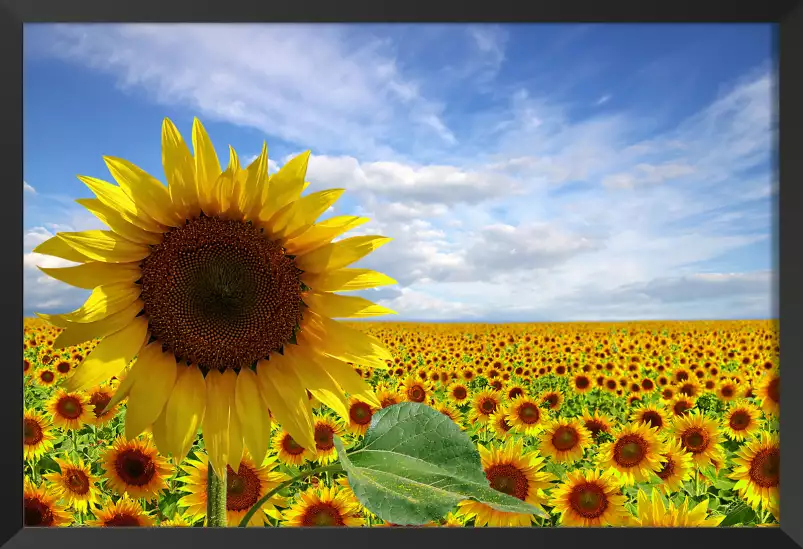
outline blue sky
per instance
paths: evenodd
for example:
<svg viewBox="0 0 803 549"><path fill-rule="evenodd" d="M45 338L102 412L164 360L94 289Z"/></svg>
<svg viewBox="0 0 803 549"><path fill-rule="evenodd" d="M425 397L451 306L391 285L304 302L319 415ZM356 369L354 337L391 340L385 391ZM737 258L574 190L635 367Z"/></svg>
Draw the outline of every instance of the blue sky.
<svg viewBox="0 0 803 549"><path fill-rule="evenodd" d="M103 227L73 199L92 196L75 175L109 178L102 155L124 157L163 180L160 146L161 121L166 115L188 136L194 115L202 119L224 160L230 144L247 160L267 141L274 171L291 155L311 148L310 191L334 186L348 189L332 213L369 215L372 219L359 233L390 235L394 240L361 263L397 278L400 284L364 293L399 312L398 319L521 321L730 318L773 317L773 210L777 187L774 172L774 33L772 25L535 24L497 25L36 25L25 25L24 80L24 216L25 312L76 309L87 294L44 277L35 267L66 264L30 251L56 231Z"/></svg>

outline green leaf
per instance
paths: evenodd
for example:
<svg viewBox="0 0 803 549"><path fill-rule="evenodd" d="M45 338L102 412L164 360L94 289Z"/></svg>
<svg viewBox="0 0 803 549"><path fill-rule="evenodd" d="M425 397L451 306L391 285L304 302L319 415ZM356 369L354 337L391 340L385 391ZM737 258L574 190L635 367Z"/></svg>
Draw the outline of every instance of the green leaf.
<svg viewBox="0 0 803 549"><path fill-rule="evenodd" d="M453 422L443 414L423 404L407 402L385 408L374 415L371 425L365 435L363 448L347 454L339 437L335 441L341 466L347 472L350 486L362 505L385 521L400 525L419 525L442 518L462 500L476 500L502 512L534 514L547 518L545 512L514 497L491 488L482 467L479 454L471 439Z"/></svg>
<svg viewBox="0 0 803 549"><path fill-rule="evenodd" d="M732 481L726 480L717 480L712 484L719 490L724 491L728 491L732 490L736 483Z"/></svg>
<svg viewBox="0 0 803 549"><path fill-rule="evenodd" d="M739 506L728 514L719 525L722 526L730 526L748 523L756 518L755 512L749 506Z"/></svg>

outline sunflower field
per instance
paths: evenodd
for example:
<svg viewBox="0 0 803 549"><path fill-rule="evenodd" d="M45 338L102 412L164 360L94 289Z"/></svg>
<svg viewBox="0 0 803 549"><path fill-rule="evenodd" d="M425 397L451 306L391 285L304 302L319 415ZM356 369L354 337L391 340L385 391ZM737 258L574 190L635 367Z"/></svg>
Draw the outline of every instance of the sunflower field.
<svg viewBox="0 0 803 549"><path fill-rule="evenodd" d="M271 422L271 447L265 460L258 464L244 449L238 471L228 465L226 507L229 527L247 521L249 526L394 526L364 507L338 464L337 450L358 447L380 409L406 402L426 404L455 423L476 447L490 488L531 504L540 513L506 513L474 500L459 501L444 517L425 526L473 527L492 526L548 527L571 526L777 526L779 514L779 342L775 321L667 322L477 325L469 324L351 323L382 341L394 357L384 368L352 366L374 389L375 400L347 396L336 410L313 399L315 448L302 448L276 420ZM59 330L40 320L26 319L24 337L24 431L25 523L30 526L203 526L206 514L208 460L202 435L196 437L185 459L177 463L157 453L151 429L131 440L125 438L126 401L111 400L121 379L114 378L86 391L68 392L63 383L98 342L53 350Z"/></svg>

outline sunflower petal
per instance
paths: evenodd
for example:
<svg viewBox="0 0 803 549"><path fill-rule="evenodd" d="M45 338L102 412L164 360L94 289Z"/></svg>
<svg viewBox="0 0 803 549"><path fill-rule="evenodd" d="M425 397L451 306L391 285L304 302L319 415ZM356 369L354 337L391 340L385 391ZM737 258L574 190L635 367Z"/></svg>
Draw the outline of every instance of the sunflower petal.
<svg viewBox="0 0 803 549"><path fill-rule="evenodd" d="M220 371L213 369L208 372L205 379L206 383L206 393L207 401L205 414L202 427L205 444L211 465L219 475L225 470L226 458L228 451L228 416L229 412L228 405Z"/></svg>
<svg viewBox="0 0 803 549"><path fill-rule="evenodd" d="M125 263L138 261L146 257L150 252L148 246L133 243L121 237L110 231L94 230L79 232L62 232L57 235L70 246L83 255L97 261L112 263Z"/></svg>
<svg viewBox="0 0 803 549"><path fill-rule="evenodd" d="M66 381L66 390L71 391L81 390L91 387L120 373L137 354L145 342L148 329L148 320L142 316L136 318L126 327L104 338Z"/></svg>
<svg viewBox="0 0 803 549"><path fill-rule="evenodd" d="M140 352L135 364L137 368L136 378L129 394L125 422L125 436L130 440L137 436L154 423L161 414L175 384L177 373L177 366L175 358L172 352L163 353L161 344L157 341L147 346Z"/></svg>
<svg viewBox="0 0 803 549"><path fill-rule="evenodd" d="M72 322L64 320L64 329L57 337L53 344L52 349L61 349L98 338L102 338L121 329L130 323L142 310L144 303L138 299L122 310L92 322Z"/></svg>
<svg viewBox="0 0 803 549"><path fill-rule="evenodd" d="M104 156L103 158L112 176L123 191L142 212L156 222L166 227L175 226L180 219L169 206L171 202L169 190L158 180L134 164L124 159L114 157Z"/></svg>
<svg viewBox="0 0 803 549"><path fill-rule="evenodd" d="M345 189L330 189L309 194L289 204L280 210L271 220L268 224L269 231L277 238L292 238L302 233L312 226L316 219L338 200L343 193Z"/></svg>
<svg viewBox="0 0 803 549"><path fill-rule="evenodd" d="M233 369L228 369L223 372L221 380L221 386L223 389L228 410L227 413L228 426L226 430L226 434L228 438L227 450L225 458L226 463L236 472L238 472L243 456L244 447L243 444L243 433L241 424L236 407L236 392L237 374Z"/></svg>
<svg viewBox="0 0 803 549"><path fill-rule="evenodd" d="M323 293L311 291L304 295L303 300L309 307L319 314L331 318L361 318L377 316L389 314L396 314L396 312L390 309L374 303L361 297L353 296L346 296L330 293Z"/></svg>
<svg viewBox="0 0 803 549"><path fill-rule="evenodd" d="M217 179L221 173L221 167L214 147L203 125L197 117L193 122L192 137L195 165L195 171L197 190L199 200L202 211L209 207L213 201L212 194L212 190Z"/></svg>
<svg viewBox="0 0 803 549"><path fill-rule="evenodd" d="M120 282L133 283L141 277L141 271L137 263L112 264L103 262L88 262L79 265L60 268L54 268L38 267L42 272L55 279L75 287L86 289L92 289L99 286Z"/></svg>
<svg viewBox="0 0 803 549"><path fill-rule="evenodd" d="M305 316L305 321L301 332L306 340L310 341L311 346L325 355L347 362L380 368L387 368L386 360L391 361L393 357L380 341L374 337L354 329L345 326L337 322L309 311Z"/></svg>
<svg viewBox="0 0 803 549"><path fill-rule="evenodd" d="M197 193L194 162L192 155L186 143L177 128L170 119L164 118L162 128L162 161L173 209L175 209L178 217L187 218L196 217L200 212Z"/></svg>
<svg viewBox="0 0 803 549"><path fill-rule="evenodd" d="M257 376L250 368L242 368L238 374L235 391L235 408L238 415L246 445L256 464L262 464L270 447L271 429L270 415L268 409L264 405L264 401L260 394Z"/></svg>
<svg viewBox="0 0 803 549"><path fill-rule="evenodd" d="M187 454L195 439L199 427L205 418L207 398L205 381L202 372L195 366L178 368L179 374L172 392L165 408L166 439L175 459L180 462Z"/></svg>
<svg viewBox="0 0 803 549"><path fill-rule="evenodd" d="M301 278L302 282L320 292L349 291L368 289L380 286L397 284L397 281L380 272L366 269L362 269L345 268L319 274L307 273L302 273Z"/></svg>
<svg viewBox="0 0 803 549"><path fill-rule="evenodd" d="M78 263L84 263L90 261L90 258L76 250L58 235L56 235L40 244L32 250L35 253L56 257Z"/></svg>
<svg viewBox="0 0 803 549"><path fill-rule="evenodd" d="M92 292L84 304L78 309L72 312L61 315L54 315L54 317L73 322L93 322L123 310L132 303L137 300L141 292L140 287L134 284L121 282L97 287Z"/></svg>
<svg viewBox="0 0 803 549"><path fill-rule="evenodd" d="M331 376L348 394L362 399L368 403L377 407L382 406L372 387L356 372L352 366L342 361L320 354L314 352L310 352L310 362L313 364L312 368L317 368L325 371L327 375Z"/></svg>
<svg viewBox="0 0 803 549"><path fill-rule="evenodd" d="M295 255L301 255L329 243L336 237L371 220L367 217L351 216L336 216L320 222L310 227L305 231L287 240L284 245L288 253Z"/></svg>
<svg viewBox="0 0 803 549"><path fill-rule="evenodd" d="M263 192L263 206L258 218L264 221L268 221L283 207L293 201L298 199L303 191L310 154L309 150L288 161L277 173L270 177L269 184Z"/></svg>
<svg viewBox="0 0 803 549"><path fill-rule="evenodd" d="M310 403L303 385L298 377L278 353L274 353L269 360L260 360L257 366L257 375L262 393L271 405L271 410L279 423L302 447L309 449L314 448L315 444L313 437L314 426Z"/></svg>
<svg viewBox="0 0 803 549"><path fill-rule="evenodd" d="M267 144L263 142L262 150L258 156L246 167L240 195L240 209L249 219L258 218L263 205L263 195L268 187L269 176L268 175L268 153Z"/></svg>
<svg viewBox="0 0 803 549"><path fill-rule="evenodd" d="M158 233L149 232L127 222L119 213L105 205L97 199L77 199L76 202L84 207L110 228L112 232L134 243L146 245L152 245L159 244L162 240L162 235Z"/></svg>
<svg viewBox="0 0 803 549"><path fill-rule="evenodd" d="M348 418L348 408L343 390L327 371L322 369L313 361L309 359L309 355L305 353L291 352L301 348L297 346L290 346L285 348L285 357L289 362L302 384L314 397L337 413L342 418Z"/></svg>
<svg viewBox="0 0 803 549"><path fill-rule="evenodd" d="M298 268L307 272L320 273L346 267L374 251L391 240L391 238L373 235L351 237L340 241L324 245L306 254L298 256L295 261Z"/></svg>
<svg viewBox="0 0 803 549"><path fill-rule="evenodd" d="M177 453L169 446L169 441L167 437L166 406L165 406L157 419L152 425L151 430L154 442L159 452L165 456Z"/></svg>
<svg viewBox="0 0 803 549"><path fill-rule="evenodd" d="M140 207L131 200L120 187L103 180L87 176L78 176L78 179L86 185L96 196L98 200L105 205L118 213L128 222L142 229L154 232L159 232L163 227L149 216L142 211Z"/></svg>

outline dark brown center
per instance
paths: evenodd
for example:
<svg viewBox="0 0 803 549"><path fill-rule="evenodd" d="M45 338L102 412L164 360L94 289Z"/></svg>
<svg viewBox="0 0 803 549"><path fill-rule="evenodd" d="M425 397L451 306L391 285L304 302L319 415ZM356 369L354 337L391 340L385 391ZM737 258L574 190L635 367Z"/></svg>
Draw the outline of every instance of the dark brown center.
<svg viewBox="0 0 803 549"><path fill-rule="evenodd" d="M330 504L322 502L311 506L305 512L301 521L304 526L310 527L319 526L344 526L344 522L339 510L334 507Z"/></svg>
<svg viewBox="0 0 803 549"><path fill-rule="evenodd" d="M569 502L573 511L584 518L591 519L597 518L604 513L608 505L607 497L603 489L598 485L594 483L586 483L577 486L569 493Z"/></svg>
<svg viewBox="0 0 803 549"><path fill-rule="evenodd" d="M26 498L24 500L24 525L30 527L43 527L52 525L55 517L50 507L37 498Z"/></svg>
<svg viewBox="0 0 803 549"><path fill-rule="evenodd" d="M127 449L119 453L116 458L114 463L117 474L126 484L136 486L144 486L149 483L156 473L156 468L153 459L138 449Z"/></svg>
<svg viewBox="0 0 803 549"><path fill-rule="evenodd" d="M43 431L39 422L33 419L24 419L24 428L23 437L25 445L34 445L40 442L44 436Z"/></svg>
<svg viewBox="0 0 803 549"><path fill-rule="evenodd" d="M524 473L516 467L510 464L500 464L489 467L485 472L491 487L496 490L515 497L521 500L525 500L528 494L529 483Z"/></svg>
<svg viewBox="0 0 803 549"><path fill-rule="evenodd" d="M555 448L560 451L566 451L575 447L579 441L578 434L574 428L566 426L560 426L555 432L552 437L552 443Z"/></svg>
<svg viewBox="0 0 803 549"><path fill-rule="evenodd" d="M763 488L769 488L779 486L780 464L780 453L778 448L769 448L759 451L752 460L749 475L752 481L759 486Z"/></svg>
<svg viewBox="0 0 803 549"><path fill-rule="evenodd" d="M350 407L349 416L352 422L359 425L366 425L370 423L373 415L371 408L368 404L361 402L356 402Z"/></svg>
<svg viewBox="0 0 803 549"><path fill-rule="evenodd" d="M647 443L640 435L625 435L618 440L614 445L613 456L617 464L626 468L632 467L637 465L645 458L647 451Z"/></svg>
<svg viewBox="0 0 803 549"><path fill-rule="evenodd" d="M261 483L255 471L246 465L240 465L239 472L235 472L232 467L227 466L227 510L234 511L241 511L249 509L257 502L260 496Z"/></svg>
<svg viewBox="0 0 803 549"><path fill-rule="evenodd" d="M751 421L751 416L747 411L743 410L735 410L732 414L729 420L729 426L735 431L740 431L746 429L750 425Z"/></svg>

